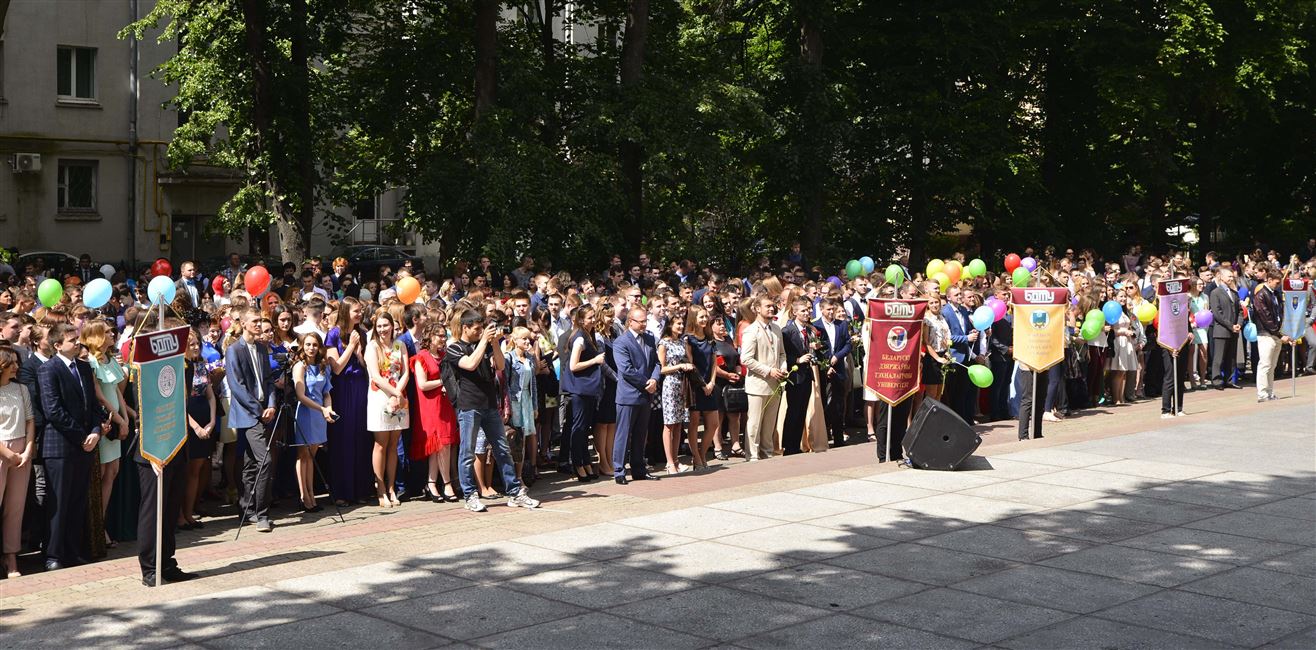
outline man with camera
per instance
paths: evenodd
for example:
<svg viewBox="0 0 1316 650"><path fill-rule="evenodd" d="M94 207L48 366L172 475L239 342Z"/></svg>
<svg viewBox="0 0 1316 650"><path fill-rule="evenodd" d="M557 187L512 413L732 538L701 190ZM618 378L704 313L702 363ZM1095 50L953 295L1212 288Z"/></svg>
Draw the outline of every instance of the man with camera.
<svg viewBox="0 0 1316 650"><path fill-rule="evenodd" d="M226 382L231 396L230 424L247 442L243 467L241 507L244 516L255 525L258 532L271 532L272 526L269 516L272 468L268 468L276 395L268 348L258 340L261 333L260 312L248 307L236 316L242 327L242 336L225 351Z"/></svg>
<svg viewBox="0 0 1316 650"><path fill-rule="evenodd" d="M531 498L516 473L498 405L498 389L495 377L503 372L505 360L498 343L507 333L499 323L491 323L486 327L485 318L478 310L470 309L461 314L459 339L449 344L444 361L443 383L456 410L460 435L459 478L465 498L465 507L472 512L483 512L487 509L480 500L480 493L473 474L476 442L479 432L483 431L502 478L504 490L510 497L507 505L513 507L536 508L540 502Z"/></svg>

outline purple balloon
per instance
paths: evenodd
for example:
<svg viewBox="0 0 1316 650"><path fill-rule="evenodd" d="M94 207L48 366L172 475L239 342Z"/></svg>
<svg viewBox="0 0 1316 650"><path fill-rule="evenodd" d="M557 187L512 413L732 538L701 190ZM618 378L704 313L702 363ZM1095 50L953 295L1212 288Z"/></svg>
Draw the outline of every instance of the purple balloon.
<svg viewBox="0 0 1316 650"><path fill-rule="evenodd" d="M1021 265L1025 268L1031 273L1035 271L1037 267L1037 262L1034 258L1030 257L1026 257L1021 260Z"/></svg>
<svg viewBox="0 0 1316 650"><path fill-rule="evenodd" d="M1194 315L1194 322L1198 328L1208 328L1213 322L1213 313L1207 309L1199 312Z"/></svg>

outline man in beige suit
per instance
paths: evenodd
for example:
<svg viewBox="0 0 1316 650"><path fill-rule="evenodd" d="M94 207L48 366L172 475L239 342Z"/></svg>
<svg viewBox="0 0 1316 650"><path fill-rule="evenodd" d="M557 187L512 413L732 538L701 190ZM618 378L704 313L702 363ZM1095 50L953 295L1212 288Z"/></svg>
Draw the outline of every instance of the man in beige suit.
<svg viewBox="0 0 1316 650"><path fill-rule="evenodd" d="M748 460L753 461L772 457L775 446L775 433L780 397L776 390L781 381L787 376L787 363L782 330L774 321L776 308L774 300L765 294L756 299L755 306L756 320L743 333L741 347L742 362L748 372L745 383L748 400L747 445Z"/></svg>

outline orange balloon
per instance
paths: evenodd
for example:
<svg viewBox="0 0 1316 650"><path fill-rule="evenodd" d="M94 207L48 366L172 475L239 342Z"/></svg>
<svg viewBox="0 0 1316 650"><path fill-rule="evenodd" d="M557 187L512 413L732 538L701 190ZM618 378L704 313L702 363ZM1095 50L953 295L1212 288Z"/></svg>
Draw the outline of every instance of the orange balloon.
<svg viewBox="0 0 1316 650"><path fill-rule="evenodd" d="M405 304L411 304L415 302L420 295L421 287L418 281L411 277L404 277L397 282L397 288L396 293L399 300Z"/></svg>
<svg viewBox="0 0 1316 650"><path fill-rule="evenodd" d="M960 262L955 260L952 260L945 263L942 272L945 273L950 280L952 284L956 283L960 280L963 268Z"/></svg>

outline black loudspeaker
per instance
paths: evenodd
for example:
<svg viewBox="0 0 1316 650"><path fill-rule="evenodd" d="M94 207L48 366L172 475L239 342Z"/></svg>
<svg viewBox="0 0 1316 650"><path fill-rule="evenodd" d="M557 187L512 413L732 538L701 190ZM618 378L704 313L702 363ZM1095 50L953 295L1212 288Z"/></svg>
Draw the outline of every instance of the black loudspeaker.
<svg viewBox="0 0 1316 650"><path fill-rule="evenodd" d="M949 407L935 399L924 398L909 427L903 441L905 456L914 466L922 469L953 470L977 450L982 438Z"/></svg>

